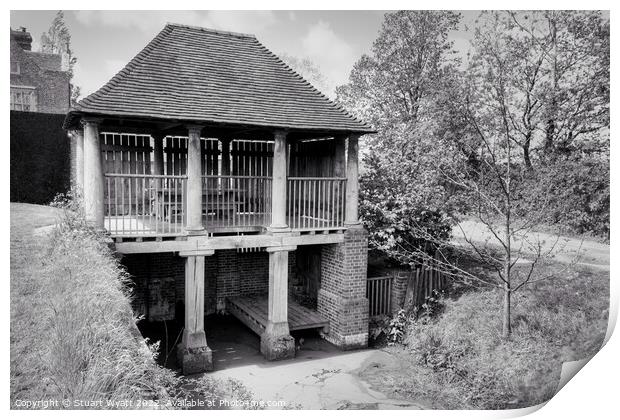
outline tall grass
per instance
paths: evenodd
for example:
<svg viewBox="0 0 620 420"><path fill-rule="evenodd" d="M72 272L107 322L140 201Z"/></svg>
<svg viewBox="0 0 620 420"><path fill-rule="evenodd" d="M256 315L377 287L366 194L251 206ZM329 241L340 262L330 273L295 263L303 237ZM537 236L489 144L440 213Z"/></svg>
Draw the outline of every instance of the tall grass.
<svg viewBox="0 0 620 420"><path fill-rule="evenodd" d="M558 277L553 281L532 286L515 297L513 334L509 340L501 339L501 296L494 290L468 292L455 300L447 300L441 314L433 319L410 323L405 342L416 369L416 384L408 386L411 392L433 401L441 408L465 408L496 409L526 407L546 401L552 397L557 387L562 362L593 356L602 344L607 326L609 287L608 273L581 269ZM548 269L560 271L557 266Z"/></svg>
<svg viewBox="0 0 620 420"><path fill-rule="evenodd" d="M174 373L157 365L154 360L158 346L148 344L138 333L130 304L129 276L118 263L105 238L87 226L75 201L65 200L57 204L61 207L56 227L46 236L38 237L18 226L12 232L11 257L12 261L11 298L11 400L45 400L156 400L164 402L172 398L227 398L249 397L247 391L238 383L211 380L207 378L190 381L177 377Z"/></svg>

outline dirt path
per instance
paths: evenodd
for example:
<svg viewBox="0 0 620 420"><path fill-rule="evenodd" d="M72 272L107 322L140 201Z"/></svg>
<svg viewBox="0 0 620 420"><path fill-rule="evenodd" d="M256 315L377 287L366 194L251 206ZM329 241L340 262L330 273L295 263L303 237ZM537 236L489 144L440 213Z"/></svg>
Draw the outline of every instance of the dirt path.
<svg viewBox="0 0 620 420"><path fill-rule="evenodd" d="M553 259L558 262L567 264L575 261L579 264L601 269L609 271L610 261L610 253L609 244L594 241L563 236L559 236L542 232L531 232L526 236L525 240L531 243L536 243L540 241L542 245L543 252L547 251L553 248L552 254L554 254ZM460 222L460 227L458 226L453 229L455 240L463 242L464 237L478 243L488 243L500 247L500 243L488 229L484 224L472 220ZM521 241L516 241L513 246L520 247Z"/></svg>

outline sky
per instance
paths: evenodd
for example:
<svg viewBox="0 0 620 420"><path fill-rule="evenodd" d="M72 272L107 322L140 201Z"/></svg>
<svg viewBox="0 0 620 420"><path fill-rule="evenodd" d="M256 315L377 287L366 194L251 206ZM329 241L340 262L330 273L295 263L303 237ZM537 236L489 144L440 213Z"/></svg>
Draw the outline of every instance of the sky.
<svg viewBox="0 0 620 420"><path fill-rule="evenodd" d="M81 87L83 96L90 94L102 86L132 58L169 22L186 24L230 31L255 34L260 42L276 54L284 53L294 57L311 59L326 77L328 86L326 94L332 97L336 86L346 83L354 64L363 54L371 52L372 44L380 29L385 11L219 11L65 11L65 20L72 36L72 48L78 60L75 70L75 84ZM49 27L57 11L11 11L11 28L26 27L33 37L33 50L38 49L40 37ZM473 21L478 12L467 11L463 13L461 29L450 35L456 49L465 54L468 47L468 33L462 29Z"/></svg>

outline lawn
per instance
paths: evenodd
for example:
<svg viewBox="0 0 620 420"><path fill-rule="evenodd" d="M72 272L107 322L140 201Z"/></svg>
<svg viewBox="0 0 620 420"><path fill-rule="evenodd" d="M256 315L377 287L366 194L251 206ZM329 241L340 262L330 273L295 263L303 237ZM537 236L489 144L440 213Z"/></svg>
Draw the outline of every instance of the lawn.
<svg viewBox="0 0 620 420"><path fill-rule="evenodd" d="M501 297L497 290L470 290L452 299L445 299L440 308L440 314L431 320L412 322L408 327L404 344L385 348L387 352L395 353L400 361L398 365L370 364L361 376L374 387L394 397L417 401L436 409L497 409L526 407L546 401L554 395L560 376L562 362L592 357L602 345L607 326L609 302L609 270L590 264L576 265L569 267L555 261L546 266L545 270L556 275L548 281L523 289L513 297L513 334L509 340L501 340Z"/></svg>

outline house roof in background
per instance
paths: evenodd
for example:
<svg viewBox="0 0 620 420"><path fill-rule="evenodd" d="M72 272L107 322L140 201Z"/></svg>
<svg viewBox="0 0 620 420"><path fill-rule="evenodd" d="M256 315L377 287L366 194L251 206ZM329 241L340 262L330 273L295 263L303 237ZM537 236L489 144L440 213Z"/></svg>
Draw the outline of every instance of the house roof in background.
<svg viewBox="0 0 620 420"><path fill-rule="evenodd" d="M255 36L168 23L163 30L132 60L104 86L78 103L69 113L65 125L69 128L76 125L79 115L92 115L143 118L251 126L339 132L374 133L371 127L352 116L317 90L260 43Z"/></svg>

